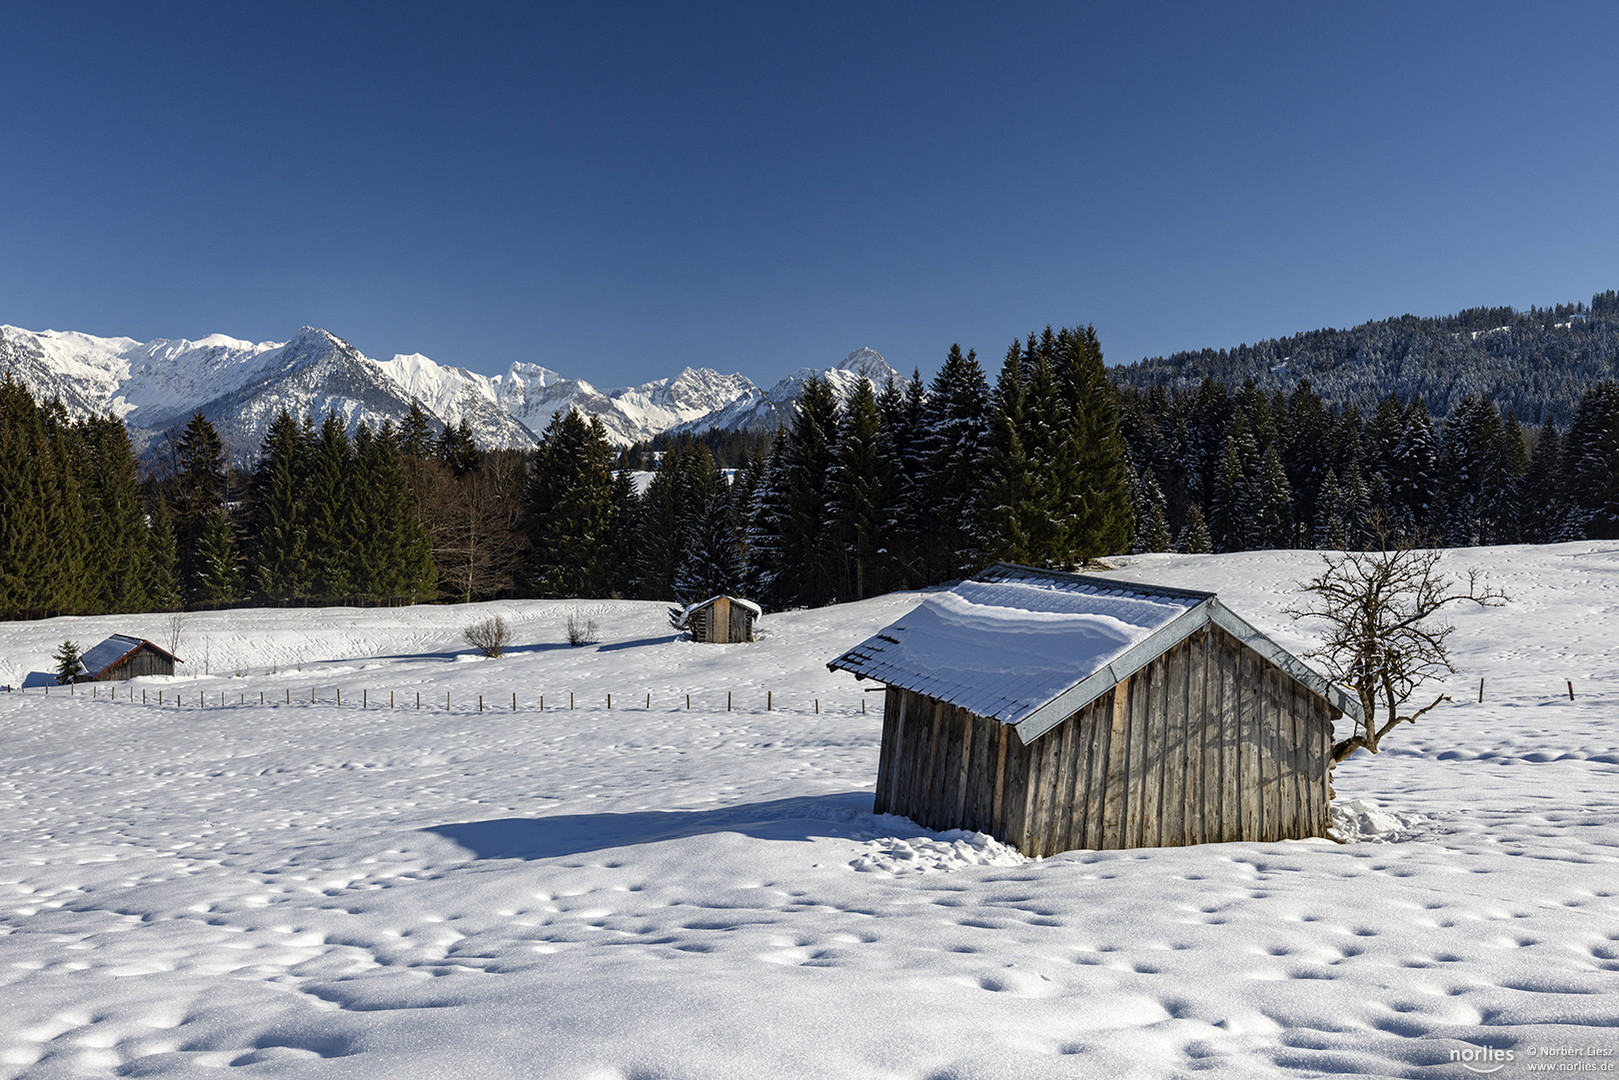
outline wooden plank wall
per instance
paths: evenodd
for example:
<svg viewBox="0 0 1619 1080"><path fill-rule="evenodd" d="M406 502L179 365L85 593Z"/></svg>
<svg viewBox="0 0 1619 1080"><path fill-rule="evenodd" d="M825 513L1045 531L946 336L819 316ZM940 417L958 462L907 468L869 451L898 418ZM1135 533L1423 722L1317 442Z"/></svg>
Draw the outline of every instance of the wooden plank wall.
<svg viewBox="0 0 1619 1080"><path fill-rule="evenodd" d="M1012 728L925 696L890 687L886 696L875 810L901 814L928 828L984 831L1037 857L1077 848L1099 849L1323 836L1328 820L1328 766L1333 708L1220 628L1212 627L1196 633L1027 746Z"/></svg>

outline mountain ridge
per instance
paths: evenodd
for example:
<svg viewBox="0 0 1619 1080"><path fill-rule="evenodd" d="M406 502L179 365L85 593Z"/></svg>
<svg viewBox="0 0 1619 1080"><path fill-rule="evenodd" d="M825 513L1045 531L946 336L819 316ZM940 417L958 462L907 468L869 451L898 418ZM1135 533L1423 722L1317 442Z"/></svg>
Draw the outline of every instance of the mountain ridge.
<svg viewBox="0 0 1619 1080"><path fill-rule="evenodd" d="M533 445L555 414L573 407L602 421L610 442L624 447L662 433L722 427L769 429L787 420L809 377L823 377L844 397L864 375L880 388L887 378L905 381L875 350L859 347L831 368L801 368L764 390L744 375L688 366L675 375L628 387L603 388L532 362L515 361L500 375L488 376L413 353L375 360L328 330L306 326L285 342L251 342L216 333L195 340L100 337L75 331L34 331L0 323L0 374L11 374L41 400L58 398L71 416L112 415L124 421L139 454L157 454L167 435L199 410L214 424L239 459L255 454L271 421L284 408L296 416L338 414L352 433L360 424L401 423L418 402L436 430L466 422L481 449L524 448Z"/></svg>

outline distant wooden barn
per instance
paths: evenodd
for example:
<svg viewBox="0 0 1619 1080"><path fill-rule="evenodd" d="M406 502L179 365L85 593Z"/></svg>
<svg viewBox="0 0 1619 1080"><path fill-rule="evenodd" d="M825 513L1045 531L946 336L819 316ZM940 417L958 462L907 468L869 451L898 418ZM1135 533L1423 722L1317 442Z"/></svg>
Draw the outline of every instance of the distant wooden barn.
<svg viewBox="0 0 1619 1080"><path fill-rule="evenodd" d="M145 675L173 675L179 659L150 641L124 635L113 635L81 656L82 672L78 681L100 681L123 680Z"/></svg>
<svg viewBox="0 0 1619 1080"><path fill-rule="evenodd" d="M709 643L737 643L754 641L754 623L763 611L759 606L749 601L726 595L719 595L689 606L683 610L675 623L676 629L689 629L694 641Z"/></svg>
<svg viewBox="0 0 1619 1080"><path fill-rule="evenodd" d="M1335 718L1361 715L1358 701L1229 611L1214 594L1000 564L939 595L828 665L887 683L875 810L903 815L930 829L962 828L988 833L1034 857L1062 851L1324 836L1329 820L1329 757Z"/></svg>

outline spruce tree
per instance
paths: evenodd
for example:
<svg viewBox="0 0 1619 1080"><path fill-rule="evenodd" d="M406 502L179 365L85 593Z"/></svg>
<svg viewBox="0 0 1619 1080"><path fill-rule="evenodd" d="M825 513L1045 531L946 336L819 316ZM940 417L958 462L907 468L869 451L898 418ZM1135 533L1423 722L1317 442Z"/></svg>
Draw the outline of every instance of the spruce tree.
<svg viewBox="0 0 1619 1080"><path fill-rule="evenodd" d="M309 447L305 444L303 430L286 410L281 410L266 433L251 484L253 506L251 519L253 593L262 600L271 603L304 601L312 595L307 528L309 508L306 502Z"/></svg>
<svg viewBox="0 0 1619 1080"><path fill-rule="evenodd" d="M183 430L177 445L176 503L174 516L178 558L178 575L182 597L189 603L199 604L212 602L206 598L211 589L204 583L214 571L206 562L214 553L205 554L203 548L205 535L214 510L223 510L226 500L226 453L224 445L213 425L201 412L196 412Z"/></svg>
<svg viewBox="0 0 1619 1080"><path fill-rule="evenodd" d="M308 438L306 480L303 494L309 594L315 601L328 604L341 602L354 598L352 551L357 543L352 474L352 451L343 421L333 412L328 412L317 434Z"/></svg>
<svg viewBox="0 0 1619 1080"><path fill-rule="evenodd" d="M1177 540L1176 551L1189 554L1208 554L1213 552L1213 545L1202 509L1197 503L1191 503L1188 509L1186 521Z"/></svg>
<svg viewBox="0 0 1619 1080"><path fill-rule="evenodd" d="M924 573L927 582L948 581L978 567L986 559L987 539L980 516L984 506L990 441L990 405L987 379L972 350L965 354L953 344L925 399L922 456L926 467L920 483L919 523Z"/></svg>
<svg viewBox="0 0 1619 1080"><path fill-rule="evenodd" d="M242 599L241 574L236 544L228 516L222 507L215 507L206 517L194 567L194 575L191 585L192 604L210 607L219 607L237 603Z"/></svg>
<svg viewBox="0 0 1619 1080"><path fill-rule="evenodd" d="M786 572L787 554L784 544L784 523L789 512L786 483L786 433L784 428L779 428L765 457L751 506L747 509L745 582L749 597L768 610L779 610L791 605L791 578Z"/></svg>
<svg viewBox="0 0 1619 1080"><path fill-rule="evenodd" d="M836 553L827 525L827 508L830 502L829 483L839 416L838 404L830 386L816 377L807 381L784 446L782 469L784 512L780 520L783 560L778 569L777 588L789 605L820 606L835 599L833 575Z"/></svg>
<svg viewBox="0 0 1619 1080"><path fill-rule="evenodd" d="M897 517L896 495L898 464L891 445L884 436L874 391L869 381L862 377L845 405L832 456L830 483L830 527L836 559L835 583L838 597L858 600L888 591L899 578L898 568L888 549Z"/></svg>
<svg viewBox="0 0 1619 1080"><path fill-rule="evenodd" d="M571 407L566 416L555 416L535 449L524 496L530 550L527 576L532 590L543 597L606 596L611 590L615 554L607 548L614 531L614 492L613 453L600 419L587 420Z"/></svg>

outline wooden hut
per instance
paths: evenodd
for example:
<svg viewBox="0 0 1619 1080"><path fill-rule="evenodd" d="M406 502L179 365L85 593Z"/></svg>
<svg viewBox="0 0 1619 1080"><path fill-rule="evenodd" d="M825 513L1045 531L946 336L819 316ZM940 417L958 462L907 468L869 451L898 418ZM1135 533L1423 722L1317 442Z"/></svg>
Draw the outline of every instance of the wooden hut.
<svg viewBox="0 0 1619 1080"><path fill-rule="evenodd" d="M675 621L676 629L689 629L694 641L709 643L737 643L754 641L754 623L763 612L759 606L749 601L726 595L720 595L686 607Z"/></svg>
<svg viewBox="0 0 1619 1080"><path fill-rule="evenodd" d="M100 681L123 680L145 675L173 675L179 659L153 643L139 638L115 634L81 656L82 673L77 681Z"/></svg>
<svg viewBox="0 0 1619 1080"><path fill-rule="evenodd" d="M875 809L908 817L927 828L984 831L1034 857L1062 851L1324 836L1329 820L1329 757L1335 718L1360 715L1359 701L1244 622L1211 594L1000 564L939 595L828 665L887 683Z"/></svg>

